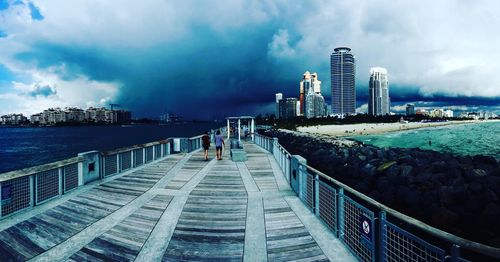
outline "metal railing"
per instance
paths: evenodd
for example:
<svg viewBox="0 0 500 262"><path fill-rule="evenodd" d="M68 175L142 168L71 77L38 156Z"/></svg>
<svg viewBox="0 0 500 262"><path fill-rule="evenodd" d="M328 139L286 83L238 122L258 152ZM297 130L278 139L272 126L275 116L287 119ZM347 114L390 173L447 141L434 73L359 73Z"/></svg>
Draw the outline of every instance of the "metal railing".
<svg viewBox="0 0 500 262"><path fill-rule="evenodd" d="M78 170L78 164L84 161L84 157L76 157L47 164L6 173L0 175L0 193L1 197L0 208L0 218L6 217L28 208L41 204L65 193L75 188L79 185Z"/></svg>
<svg viewBox="0 0 500 262"><path fill-rule="evenodd" d="M0 219L7 217L42 204L69 192L92 181L104 178L122 173L156 160L164 158L173 152L173 137L165 140L103 152L93 151L82 153L77 157L42 165L0 174ZM180 143L180 152L192 152L202 147L201 136L182 138L176 140L185 140L189 143Z"/></svg>
<svg viewBox="0 0 500 262"><path fill-rule="evenodd" d="M460 256L460 250L466 250L471 254L478 254L492 260L500 258L500 249L467 240L435 228L386 206L340 182L307 165L306 160L299 156L291 154L279 144L277 139L255 134L255 143L264 149L272 153L290 185L302 201L348 248L360 261L468 261Z"/></svg>

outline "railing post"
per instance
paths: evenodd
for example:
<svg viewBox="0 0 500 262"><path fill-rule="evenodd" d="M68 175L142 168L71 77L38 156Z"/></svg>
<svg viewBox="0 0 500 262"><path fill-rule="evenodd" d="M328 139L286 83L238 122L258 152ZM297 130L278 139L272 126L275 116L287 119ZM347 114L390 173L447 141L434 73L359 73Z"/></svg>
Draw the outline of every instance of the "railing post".
<svg viewBox="0 0 500 262"><path fill-rule="evenodd" d="M116 156L117 173L118 174L119 172L120 174L122 170L121 169L121 153L117 153Z"/></svg>
<svg viewBox="0 0 500 262"><path fill-rule="evenodd" d="M142 148L143 154L142 153L143 162L142 160L143 165L146 164L146 158L147 160L146 156L147 152L146 147L143 146Z"/></svg>
<svg viewBox="0 0 500 262"><path fill-rule="evenodd" d="M131 150L130 153L130 158L131 164L130 162L130 167L133 168L135 167L134 164L135 163L134 158L135 153L133 152L136 150Z"/></svg>
<svg viewBox="0 0 500 262"><path fill-rule="evenodd" d="M58 192L59 190L58 194L59 196L62 195L63 191L64 182L63 175L63 167L59 167L61 168L58 168L58 177L59 185Z"/></svg>
<svg viewBox="0 0 500 262"><path fill-rule="evenodd" d="M1 195L2 197L2 183L0 183L0 219L2 216L2 207L3 205Z"/></svg>
<svg viewBox="0 0 500 262"><path fill-rule="evenodd" d="M344 192L343 188L339 188L338 191L338 203L337 207L338 227L338 238L342 240L343 240L344 236Z"/></svg>
<svg viewBox="0 0 500 262"><path fill-rule="evenodd" d="M387 228L386 221L386 212L384 211L380 211L379 214L379 224L378 245L378 261L385 261L386 256L385 252L386 248L386 241L385 243L386 237Z"/></svg>
<svg viewBox="0 0 500 262"><path fill-rule="evenodd" d="M320 215L319 211L320 205L319 206L320 201L319 186L319 176L320 175L316 174L314 176L314 213L318 216Z"/></svg>
<svg viewBox="0 0 500 262"><path fill-rule="evenodd" d="M301 173L304 172L303 170L307 164L307 163L306 159L305 159L299 155L294 155L292 156L291 157L291 165L290 163L291 169L291 173L290 184L292 188L293 191L300 197L301 197L301 183L302 185Z"/></svg>
<svg viewBox="0 0 500 262"><path fill-rule="evenodd" d="M273 143L271 143L271 152L278 144L278 138L276 137L273 138Z"/></svg>
<svg viewBox="0 0 500 262"><path fill-rule="evenodd" d="M30 205L31 207L35 206L35 181L34 177L36 174L29 176L30 194Z"/></svg>
<svg viewBox="0 0 500 262"><path fill-rule="evenodd" d="M87 152L79 153L78 156L82 156L86 159L78 164L78 176L79 186L86 184L88 182L99 179L100 177L101 164L100 161L101 160L99 151L91 151ZM93 165L94 169L93 171L89 170L90 165Z"/></svg>
<svg viewBox="0 0 500 262"><path fill-rule="evenodd" d="M452 262L454 262L459 261L460 253L460 246L456 245L458 244L453 244L450 251L451 256L450 258Z"/></svg>

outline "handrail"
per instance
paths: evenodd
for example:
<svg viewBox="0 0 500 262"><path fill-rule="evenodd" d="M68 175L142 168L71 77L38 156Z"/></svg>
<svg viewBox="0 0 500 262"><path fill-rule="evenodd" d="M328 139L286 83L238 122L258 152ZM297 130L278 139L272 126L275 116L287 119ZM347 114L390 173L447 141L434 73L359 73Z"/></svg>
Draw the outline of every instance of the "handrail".
<svg viewBox="0 0 500 262"><path fill-rule="evenodd" d="M203 134L201 135L188 138L190 140L201 138L206 134Z"/></svg>
<svg viewBox="0 0 500 262"><path fill-rule="evenodd" d="M143 144L139 144L125 147L111 150L105 151L102 152L102 155L111 155L119 153L127 152L133 150L151 146L168 143L171 138L167 138L169 139L165 139L157 141L147 143Z"/></svg>
<svg viewBox="0 0 500 262"><path fill-rule="evenodd" d="M32 175L38 173L50 170L77 163L83 162L85 159L85 157L78 156L54 162L26 168L12 171L0 174L0 183L15 179Z"/></svg>
<svg viewBox="0 0 500 262"><path fill-rule="evenodd" d="M485 255L491 256L495 258L500 258L500 249L465 239L431 226L421 221L406 215L398 211L378 202L375 200L336 180L328 176L315 168L305 165L306 169L310 170L330 182L340 187L371 205L376 207L401 220L437 237L442 238L450 242L458 244L463 248L469 249Z"/></svg>

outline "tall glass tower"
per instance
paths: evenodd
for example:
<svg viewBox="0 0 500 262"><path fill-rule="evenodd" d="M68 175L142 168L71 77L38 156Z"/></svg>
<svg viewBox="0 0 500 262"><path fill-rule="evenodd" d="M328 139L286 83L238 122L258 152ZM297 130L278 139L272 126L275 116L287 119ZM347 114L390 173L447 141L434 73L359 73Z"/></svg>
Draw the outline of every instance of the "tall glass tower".
<svg viewBox="0 0 500 262"><path fill-rule="evenodd" d="M368 110L368 115L386 115L390 113L390 102L388 81L387 74L387 69L380 67L374 67L370 69L369 93Z"/></svg>
<svg viewBox="0 0 500 262"><path fill-rule="evenodd" d="M339 47L334 49L334 53L331 54L331 74L332 108L332 114L354 114L356 105L355 80L355 58L351 51L351 49L347 47Z"/></svg>

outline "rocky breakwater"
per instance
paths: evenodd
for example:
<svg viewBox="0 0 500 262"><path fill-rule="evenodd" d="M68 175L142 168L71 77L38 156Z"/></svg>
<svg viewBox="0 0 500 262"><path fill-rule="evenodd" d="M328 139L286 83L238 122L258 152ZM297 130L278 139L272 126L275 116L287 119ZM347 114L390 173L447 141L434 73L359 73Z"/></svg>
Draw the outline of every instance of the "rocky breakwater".
<svg viewBox="0 0 500 262"><path fill-rule="evenodd" d="M281 130L268 133L269 136L278 137L279 142L291 153L300 155L307 159L309 165L369 196L388 206L431 225L456 235L491 246L500 247L500 164L495 158L487 156L459 156L428 150L396 148L384 149L354 141Z"/></svg>

